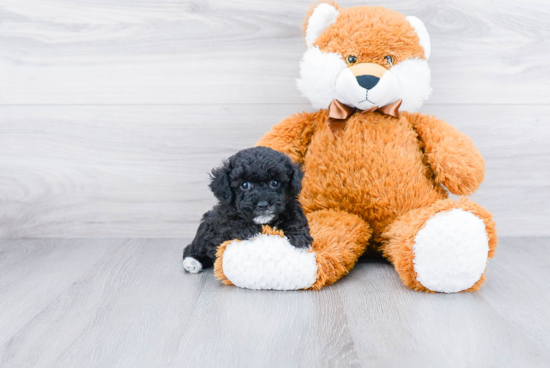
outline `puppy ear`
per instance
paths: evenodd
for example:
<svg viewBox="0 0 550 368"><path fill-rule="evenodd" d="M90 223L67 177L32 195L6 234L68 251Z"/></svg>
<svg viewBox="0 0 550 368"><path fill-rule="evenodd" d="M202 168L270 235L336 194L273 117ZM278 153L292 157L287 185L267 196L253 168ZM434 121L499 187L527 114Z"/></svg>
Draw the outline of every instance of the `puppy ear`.
<svg viewBox="0 0 550 368"><path fill-rule="evenodd" d="M233 197L233 192L230 183L229 175L230 169L228 162L224 162L223 165L217 168L213 169L210 175L211 179L211 182L209 186L211 190L215 196L221 203L228 204L232 203Z"/></svg>
<svg viewBox="0 0 550 368"><path fill-rule="evenodd" d="M298 196L302 189L302 180L304 175L302 170L300 166L289 159L289 164L291 173L289 175L291 179L290 184L290 191L293 196Z"/></svg>

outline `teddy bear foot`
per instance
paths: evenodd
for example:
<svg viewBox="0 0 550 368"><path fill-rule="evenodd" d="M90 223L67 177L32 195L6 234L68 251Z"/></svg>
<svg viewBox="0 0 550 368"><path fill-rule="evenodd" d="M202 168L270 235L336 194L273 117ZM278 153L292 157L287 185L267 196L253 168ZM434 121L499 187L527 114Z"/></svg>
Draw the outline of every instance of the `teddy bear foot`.
<svg viewBox="0 0 550 368"><path fill-rule="evenodd" d="M216 276L226 284L233 284L242 288L261 290L296 290L310 287L316 282L317 270L316 255L309 249L300 249L292 246L286 237L278 235L259 234L252 239L244 241L235 240L223 243L218 249L217 259L214 267Z"/></svg>
<svg viewBox="0 0 550 368"><path fill-rule="evenodd" d="M485 270L488 258L489 248L489 241L484 221L470 212L455 208L449 211L439 212L427 221L424 227L417 233L413 247L414 257L413 263L417 281L430 291L449 293L457 292L469 289L480 280Z"/></svg>
<svg viewBox="0 0 550 368"><path fill-rule="evenodd" d="M490 213L479 205L464 198L459 200L448 199L437 201L431 205L410 211L392 224L384 234L385 242L382 253L394 266L404 284L412 289L420 291L451 293L465 291L475 291L480 289L486 278L484 274L489 258L493 258L498 241L494 222Z"/></svg>

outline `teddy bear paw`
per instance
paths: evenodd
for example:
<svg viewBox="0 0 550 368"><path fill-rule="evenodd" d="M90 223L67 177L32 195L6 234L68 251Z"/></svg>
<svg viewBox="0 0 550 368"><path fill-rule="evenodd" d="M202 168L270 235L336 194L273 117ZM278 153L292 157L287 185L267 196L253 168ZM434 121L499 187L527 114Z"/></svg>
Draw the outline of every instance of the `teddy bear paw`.
<svg viewBox="0 0 550 368"><path fill-rule="evenodd" d="M316 281L317 272L316 255L309 249L300 249L293 246L285 236L260 234L249 240L243 241L236 240L222 244L222 251L218 253L218 259L215 266L218 277L241 288L260 290L295 290L311 287Z"/></svg>
<svg viewBox="0 0 550 368"><path fill-rule="evenodd" d="M439 292L450 293L462 291L470 288L480 279L486 267L489 249L487 232L483 220L471 213L461 209L451 209L453 210L438 213L428 220L423 228L417 233L413 249L415 257L413 262L418 281L429 290Z"/></svg>

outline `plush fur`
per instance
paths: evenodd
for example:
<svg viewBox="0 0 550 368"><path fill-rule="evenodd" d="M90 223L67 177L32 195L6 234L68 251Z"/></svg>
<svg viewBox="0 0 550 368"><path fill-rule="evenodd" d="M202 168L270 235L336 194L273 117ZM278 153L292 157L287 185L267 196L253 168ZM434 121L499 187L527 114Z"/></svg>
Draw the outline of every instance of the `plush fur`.
<svg viewBox="0 0 550 368"><path fill-rule="evenodd" d="M486 267L488 255L488 238L485 224L481 219L470 212L460 208L455 208L448 211L442 211L437 213L428 220L415 236L413 249L414 255L414 268L417 275L417 281L430 290L447 293L460 291L472 287L481 277Z"/></svg>
<svg viewBox="0 0 550 368"><path fill-rule="evenodd" d="M448 199L437 201L429 206L423 207L410 211L402 216L397 221L393 222L383 234L384 238L383 255L393 264L405 285L415 290L430 292L437 291L428 289L419 281L415 268L415 254L414 250L416 243L416 238L422 229L424 229L427 222L439 213L444 213L456 209L461 209L472 214L484 222L487 235L487 243L488 249L487 258L493 258L497 244L497 236L494 222L490 213L479 205L463 197L462 199L455 201ZM479 290L485 281L485 275L481 275L481 277L468 288L462 291L474 291ZM466 253L462 258L467 259Z"/></svg>
<svg viewBox="0 0 550 368"><path fill-rule="evenodd" d="M339 13L335 7L325 3L314 8L311 15L308 20L308 26L305 32L305 40L308 47L312 46L316 39L323 33L326 28L335 22L337 17Z"/></svg>
<svg viewBox="0 0 550 368"><path fill-rule="evenodd" d="M306 22L305 32L307 48L300 63L300 78L297 82L299 90L318 109L327 108L333 98L346 104L365 110L375 106L383 106L399 99L403 100L401 111L417 112L431 94L430 77L430 70L426 61L431 51L429 36L422 22L417 17L406 17L396 12L380 7L360 7L343 9L334 4L323 3L313 9L311 16ZM357 84L347 71L348 67L345 60L350 54L357 58L357 63L374 63L382 66L388 70L374 89L367 91ZM311 41L312 34L319 35L315 41ZM385 59L390 55L393 59L391 64ZM324 26L323 32L319 31Z"/></svg>
<svg viewBox="0 0 550 368"><path fill-rule="evenodd" d="M216 252L215 270L214 271L216 278L226 285L234 285L227 277L224 272L222 263L223 261L223 256L228 245L240 242L237 238L237 240L229 240L222 243L218 248ZM284 232L281 230L271 228L269 225L263 225L261 233L263 235L275 236L284 237Z"/></svg>
<svg viewBox="0 0 550 368"><path fill-rule="evenodd" d="M415 30L416 33L419 38L419 43L424 50L424 55L426 60L430 58L431 54L431 43L429 35L427 30L425 26L421 20L414 16L407 16L406 18L407 20Z"/></svg>
<svg viewBox="0 0 550 368"><path fill-rule="evenodd" d="M280 290L295 290L310 287L316 282L317 267L315 254L308 248L296 248L291 244L282 231L275 230L266 225L262 229L262 233L246 241L233 240L222 244L218 252L223 251L223 265L221 259L216 260L218 270L224 270L216 272L216 276L225 283L249 289ZM239 261L234 263L234 259L242 260L246 259L245 263ZM253 253L259 257L249 257Z"/></svg>
<svg viewBox="0 0 550 368"><path fill-rule="evenodd" d="M457 201L449 200L448 192L465 197L476 191L484 178L485 162L471 140L449 124L437 118L412 112L420 108L431 92L427 59L431 50L428 33L420 20L384 8L364 6L345 9L332 2L317 14L315 9L309 13L329 20L318 18L314 21L317 40L307 40L308 47L301 64L300 89L319 111L293 115L276 125L258 142L258 146L270 147L286 154L303 167L305 173L300 201L309 222L318 269L316 282L310 288L317 289L335 282L349 272L363 253L383 255L392 263L405 285L415 290L452 292L478 290L486 278L482 273L483 251L488 259L493 257L497 243L495 225L489 212L466 198ZM357 62L380 71L379 75L389 75L398 82L398 90L393 99L403 99L399 115L395 117L376 112L355 113L346 122L345 126L334 135L327 125L327 108L331 98L340 99L341 95L337 89L339 77L350 72L352 65L342 65L350 54L356 57ZM241 262L252 253L241 252L232 262ZM356 101L340 101L353 107L362 108ZM419 255L418 264L421 275L415 270L416 251ZM447 263L449 267L449 278L442 271ZM461 259L450 265L453 254ZM311 19L304 24L307 36ZM474 239L476 246L470 246L468 239ZM319 32L320 24L325 26L324 32ZM223 259L223 249L217 256ZM347 85L354 89L352 80ZM437 215L449 212L454 215ZM447 234L442 228L451 229Z"/></svg>
<svg viewBox="0 0 550 368"><path fill-rule="evenodd" d="M333 86L340 73L348 67L340 54L332 53L324 53L317 47L310 47L304 54L300 63L300 79L297 80L297 86L303 96L307 98L311 103L313 107L319 109L328 107L331 101L338 97Z"/></svg>
<svg viewBox="0 0 550 368"><path fill-rule="evenodd" d="M196 235L191 244L184 249L183 258L184 269L193 273L212 266L215 259L217 247L227 240L240 239L248 239L260 233L263 225L268 224L283 231L294 247L301 248L308 248L312 241L306 219L297 199L302 187L301 182L303 174L299 166L291 161L286 155L266 147L256 147L243 150L230 157L222 166L212 170L210 188L219 202L212 210L204 214Z"/></svg>

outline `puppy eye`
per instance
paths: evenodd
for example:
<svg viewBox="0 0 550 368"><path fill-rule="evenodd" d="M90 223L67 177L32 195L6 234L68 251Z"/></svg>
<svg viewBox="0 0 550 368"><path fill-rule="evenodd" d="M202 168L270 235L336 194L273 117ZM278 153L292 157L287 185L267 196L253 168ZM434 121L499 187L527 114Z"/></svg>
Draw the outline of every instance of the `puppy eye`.
<svg viewBox="0 0 550 368"><path fill-rule="evenodd" d="M350 56L347 56L346 61L348 64L353 64L357 62L357 57L352 55L348 55Z"/></svg>
<svg viewBox="0 0 550 368"><path fill-rule="evenodd" d="M272 180L270 183L270 187L275 189L279 187L280 186L280 182L276 180Z"/></svg>
<svg viewBox="0 0 550 368"><path fill-rule="evenodd" d="M249 182L245 182L240 185L241 190L245 191L249 190L252 186Z"/></svg>
<svg viewBox="0 0 550 368"><path fill-rule="evenodd" d="M394 65L394 61L395 61L393 56L389 55L387 56L385 56L385 58L389 65L392 66Z"/></svg>

